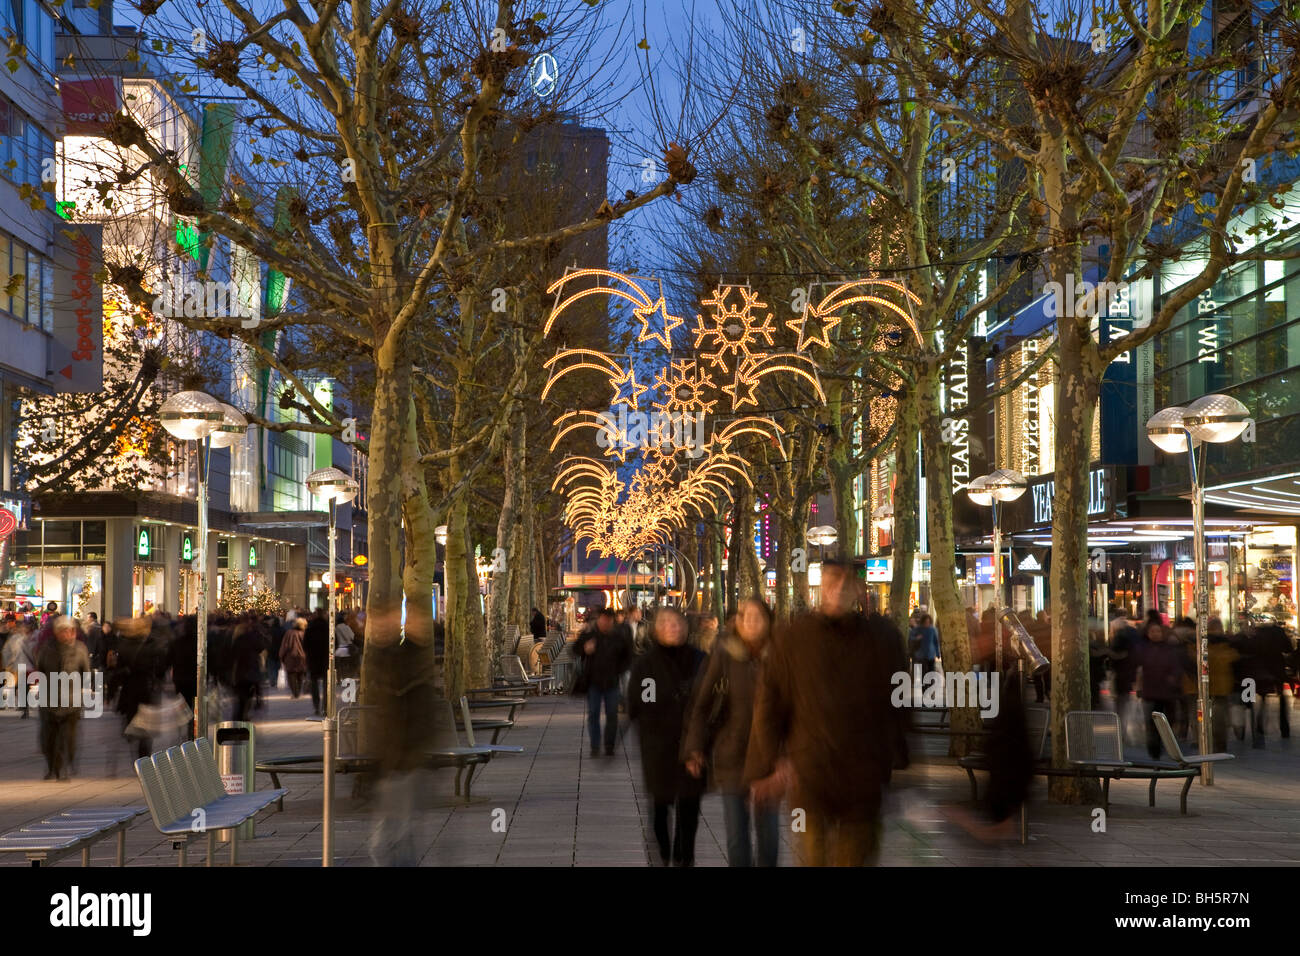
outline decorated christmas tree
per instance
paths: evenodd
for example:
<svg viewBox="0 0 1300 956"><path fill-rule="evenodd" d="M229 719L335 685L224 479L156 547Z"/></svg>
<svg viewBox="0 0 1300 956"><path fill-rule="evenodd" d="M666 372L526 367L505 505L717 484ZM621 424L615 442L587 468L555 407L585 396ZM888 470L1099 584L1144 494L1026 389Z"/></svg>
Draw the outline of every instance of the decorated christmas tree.
<svg viewBox="0 0 1300 956"><path fill-rule="evenodd" d="M79 619L85 619L90 602L95 593L88 576L83 582L81 589L76 594L76 607L74 616Z"/></svg>
<svg viewBox="0 0 1300 956"><path fill-rule="evenodd" d="M234 579L227 584L223 591L222 597L218 605L219 610L232 615L239 615L250 611L262 615L279 615L283 612L284 602L276 592L266 587L251 589L246 586L242 580Z"/></svg>
<svg viewBox="0 0 1300 956"><path fill-rule="evenodd" d="M235 578L226 581L218 607L219 611L233 615L241 614L249 610L251 606L251 597L242 580Z"/></svg>

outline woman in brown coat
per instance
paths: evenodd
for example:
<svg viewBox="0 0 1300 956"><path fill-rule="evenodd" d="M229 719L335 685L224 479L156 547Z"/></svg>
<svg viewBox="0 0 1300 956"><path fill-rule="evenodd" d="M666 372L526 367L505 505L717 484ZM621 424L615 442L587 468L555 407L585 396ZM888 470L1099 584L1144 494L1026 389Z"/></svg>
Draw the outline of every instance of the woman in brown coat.
<svg viewBox="0 0 1300 956"><path fill-rule="evenodd" d="M306 620L300 617L295 619L292 625L285 633L280 650L280 659L287 676L287 682L293 699L297 699L301 694L304 677L307 671L307 658L303 642Z"/></svg>
<svg viewBox="0 0 1300 956"><path fill-rule="evenodd" d="M730 866L776 866L779 842L778 808L772 804L756 807L753 820L757 841L757 859L750 833L750 813L748 805L748 782L743 775L752 722L755 697L763 655L770 635L772 615L767 605L756 597L742 601L731 625L715 644L691 712L683 748L689 773L699 778L707 764L722 798L727 840L727 855Z"/></svg>

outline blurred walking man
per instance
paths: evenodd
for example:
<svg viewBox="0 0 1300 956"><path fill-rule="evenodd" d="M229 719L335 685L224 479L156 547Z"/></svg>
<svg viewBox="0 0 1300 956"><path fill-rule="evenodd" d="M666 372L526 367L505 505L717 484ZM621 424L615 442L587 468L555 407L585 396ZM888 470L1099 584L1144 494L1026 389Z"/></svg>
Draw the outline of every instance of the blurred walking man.
<svg viewBox="0 0 1300 956"><path fill-rule="evenodd" d="M755 805L771 807L787 795L796 835L795 852L802 866L857 866L874 864L880 848L882 795L893 769L907 766L903 711L890 705L892 674L906 671L901 633L888 619L855 611L861 587L849 566L829 560L823 564L820 610L803 614L776 632L759 683L745 773Z"/></svg>

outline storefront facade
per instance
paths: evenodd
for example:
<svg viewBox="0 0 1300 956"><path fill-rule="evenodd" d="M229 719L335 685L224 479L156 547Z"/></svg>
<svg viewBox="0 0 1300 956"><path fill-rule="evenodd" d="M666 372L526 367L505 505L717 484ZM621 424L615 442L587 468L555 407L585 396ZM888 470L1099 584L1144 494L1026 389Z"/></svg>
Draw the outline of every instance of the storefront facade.
<svg viewBox="0 0 1300 956"><path fill-rule="evenodd" d="M186 614L196 611L198 596L198 556L202 553L195 524L138 514L95 517L80 515L51 515L48 508L29 520L27 530L15 532L10 575L14 601L39 606L55 601L60 612L84 617L92 611L102 618L140 616L158 610ZM291 603L305 603L307 588L304 559L298 559L303 571L296 581L291 573L295 552L303 552L306 545L257 533L243 533L237 526L210 530L208 552L208 607L216 609L233 581L239 581L247 593L266 587L284 596ZM226 524L227 515L213 514L213 525ZM134 504L117 498L118 510L126 510ZM184 511L183 502L171 510Z"/></svg>

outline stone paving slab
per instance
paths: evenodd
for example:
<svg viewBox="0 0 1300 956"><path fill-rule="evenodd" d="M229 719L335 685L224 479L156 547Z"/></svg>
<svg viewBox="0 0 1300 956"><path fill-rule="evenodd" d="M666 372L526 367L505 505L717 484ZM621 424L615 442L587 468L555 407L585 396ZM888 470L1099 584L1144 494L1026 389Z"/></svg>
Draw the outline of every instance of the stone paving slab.
<svg viewBox="0 0 1300 956"><path fill-rule="evenodd" d="M1178 781L1158 785L1156 808L1148 808L1146 782L1113 781L1106 833L1093 833L1091 808L1049 805L1043 780L1036 780L1030 806L1030 843L980 844L948 822L942 808L969 800L966 774L941 755L946 739L914 736L915 757L912 768L897 775L887 814L881 863L896 866L1187 866L1294 865L1300 862L1300 747L1272 736L1263 751L1231 739L1237 760L1218 766L1213 788L1194 783L1186 818L1178 814ZM622 725L615 757L589 757L582 703L566 697L531 698L499 741L524 747L522 755L500 755L474 776L474 801L467 805L453 797L451 772L424 775L425 796L407 819L420 866L648 866L656 863L635 730ZM144 803L115 714L82 721L77 775L70 782L44 781L35 716L23 721L17 711L0 710L0 833L70 808ZM285 812L265 812L257 822L257 839L240 843L240 865L273 866L320 865L322 780L316 775L287 775ZM271 692L266 709L255 715L257 755L261 758L320 751L321 724L310 720L310 699L293 700L283 689ZM371 865L370 846L378 828L378 795L364 801L353 795L354 777L339 775L336 788L335 865ZM133 866L176 866L176 855L145 816L127 834L127 863ZM703 802L696 854L700 866L725 866L725 835L719 798L709 794ZM115 841L105 840L92 851L92 865L105 866L114 862ZM205 840L190 845L189 865L205 863ZM782 866L793 862L788 824L783 830ZM0 866L27 866L21 856L5 855ZM218 847L217 863L226 864L229 849ZM269 788L270 778L259 774L257 787ZM56 865L77 866L77 856Z"/></svg>

